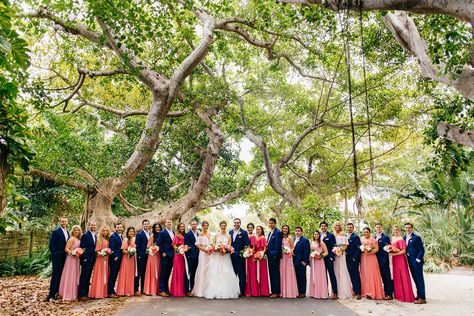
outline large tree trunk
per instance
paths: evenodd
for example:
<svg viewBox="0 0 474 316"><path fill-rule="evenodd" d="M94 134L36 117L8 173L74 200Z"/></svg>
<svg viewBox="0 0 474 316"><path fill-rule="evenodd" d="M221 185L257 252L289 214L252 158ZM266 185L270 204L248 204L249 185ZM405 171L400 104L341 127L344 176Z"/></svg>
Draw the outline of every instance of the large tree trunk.
<svg viewBox="0 0 474 316"><path fill-rule="evenodd" d="M95 190L91 192L86 192L85 197L85 201L84 208L83 212L81 216L81 225L84 229L90 220L94 219L99 227L104 225L108 226L112 226L117 221L117 217L112 213L112 203L115 196L113 193L113 184L112 186L113 179L106 179L96 186Z"/></svg>

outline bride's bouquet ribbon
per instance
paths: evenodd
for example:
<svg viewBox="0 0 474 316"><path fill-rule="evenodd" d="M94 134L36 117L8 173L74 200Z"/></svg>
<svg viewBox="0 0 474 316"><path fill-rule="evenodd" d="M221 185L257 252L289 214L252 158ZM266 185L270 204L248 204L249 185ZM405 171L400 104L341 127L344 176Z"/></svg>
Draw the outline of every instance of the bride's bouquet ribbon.
<svg viewBox="0 0 474 316"><path fill-rule="evenodd" d="M189 282L188 283L188 290L191 291L190 273L189 271L188 262L185 254L182 256L184 257L185 265L185 270L187 278Z"/></svg>

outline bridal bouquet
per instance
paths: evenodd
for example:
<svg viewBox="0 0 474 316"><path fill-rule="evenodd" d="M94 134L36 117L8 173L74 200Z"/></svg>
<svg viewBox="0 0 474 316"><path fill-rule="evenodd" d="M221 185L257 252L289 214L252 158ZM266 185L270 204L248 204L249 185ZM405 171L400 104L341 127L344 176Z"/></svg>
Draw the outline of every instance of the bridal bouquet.
<svg viewBox="0 0 474 316"><path fill-rule="evenodd" d="M73 256L80 257L84 252L85 251L81 248L77 248L73 250L72 249L71 254Z"/></svg>
<svg viewBox="0 0 474 316"><path fill-rule="evenodd" d="M229 245L225 244L226 243L222 243L220 244L216 244L214 248L214 251L218 251L221 255L230 254L234 253L234 248Z"/></svg>
<svg viewBox="0 0 474 316"><path fill-rule="evenodd" d="M313 251L312 253L311 251L310 258L311 258L315 260L319 260L323 258L324 256L320 253L317 251Z"/></svg>
<svg viewBox="0 0 474 316"><path fill-rule="evenodd" d="M109 248L104 248L98 252L99 255L103 257L110 255L112 252L113 251Z"/></svg>
<svg viewBox="0 0 474 316"><path fill-rule="evenodd" d="M387 245L383 247L383 250L389 253L394 253L400 251L397 248L391 245Z"/></svg>
<svg viewBox="0 0 474 316"><path fill-rule="evenodd" d="M128 257L131 258L136 254L136 248L132 246L129 246L127 249L128 253Z"/></svg>
<svg viewBox="0 0 474 316"><path fill-rule="evenodd" d="M291 248L288 246L283 246L282 248L282 252L288 256L288 257L292 257L293 256L293 252Z"/></svg>
<svg viewBox="0 0 474 316"><path fill-rule="evenodd" d="M337 245L338 246L333 247L332 251L335 255L340 256L341 256L343 252L342 247Z"/></svg>
<svg viewBox="0 0 474 316"><path fill-rule="evenodd" d="M209 254L207 255L211 255L214 251L214 247L211 245L207 245L205 248L205 251Z"/></svg>
<svg viewBox="0 0 474 316"><path fill-rule="evenodd" d="M156 245L154 245L148 248L147 249L147 254L151 256L153 256L159 251L159 247Z"/></svg>
<svg viewBox="0 0 474 316"><path fill-rule="evenodd" d="M369 252L372 250L372 247L368 245L362 245L359 247L362 252L364 252L366 249L368 253Z"/></svg>
<svg viewBox="0 0 474 316"><path fill-rule="evenodd" d="M178 246L175 250L176 253L183 255L189 250L189 247L186 245L182 245Z"/></svg>
<svg viewBox="0 0 474 316"><path fill-rule="evenodd" d="M247 258L251 257L253 254L253 249L250 247L248 246L246 247L240 251L240 256L246 259Z"/></svg>
<svg viewBox="0 0 474 316"><path fill-rule="evenodd" d="M264 251L257 251L254 255L254 261L259 261L268 259L267 258L267 256Z"/></svg>

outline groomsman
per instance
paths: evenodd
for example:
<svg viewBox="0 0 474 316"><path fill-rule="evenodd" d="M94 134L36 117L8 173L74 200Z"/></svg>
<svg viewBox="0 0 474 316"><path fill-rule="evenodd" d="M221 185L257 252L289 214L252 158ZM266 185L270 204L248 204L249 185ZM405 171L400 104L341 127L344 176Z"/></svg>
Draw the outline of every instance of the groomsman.
<svg viewBox="0 0 474 316"><path fill-rule="evenodd" d="M295 227L294 250L293 262L295 269L297 281L298 291L298 298L304 298L306 291L306 268L309 263L310 251L310 245L309 240L302 235L303 231L302 227Z"/></svg>
<svg viewBox="0 0 474 316"><path fill-rule="evenodd" d="M378 243L379 250L376 254L381 275L384 286L384 300L393 300L393 283L391 275L389 264L389 253L383 250L383 248L391 243L390 238L383 233L382 223L377 223L375 226L376 233L374 237Z"/></svg>
<svg viewBox="0 0 474 316"><path fill-rule="evenodd" d="M424 255L424 248L423 243L421 237L413 233L413 225L410 223L405 223L405 230L406 234L404 238L407 246L406 253L411 274L416 286L417 290L417 295L416 299L415 304L426 304L425 286L423 273Z"/></svg>
<svg viewBox="0 0 474 316"><path fill-rule="evenodd" d="M111 255L109 257L109 263L110 271L108 283L108 297L117 297L115 290L115 286L118 274L120 269L120 265L122 260L122 253L121 249L123 240L122 232L123 234L123 227L121 223L115 223L115 231L110 237L109 242L109 246L112 251Z"/></svg>
<svg viewBox="0 0 474 316"><path fill-rule="evenodd" d="M137 272L138 276L136 280L136 288L138 288L138 281L140 284L140 293L143 294L145 278L145 274L148 255L146 251L147 249L148 240L150 236L149 231L149 221L146 219L142 221L142 230L137 234L135 242L136 243L137 259Z"/></svg>
<svg viewBox="0 0 474 316"><path fill-rule="evenodd" d="M89 289L90 281L94 265L96 258L96 254L95 250L97 238L95 233L97 225L94 219L89 222L89 227L87 232L82 235L80 242L80 246L84 251L83 255L81 255L80 260L81 269L78 292L78 298L83 301L88 300Z"/></svg>
<svg viewBox="0 0 474 316"><path fill-rule="evenodd" d="M361 253L360 247L361 245L361 241L359 237L354 232L354 225L351 223L347 223L346 227L349 244L346 250L346 260L347 266L351 281L353 291L357 300L361 300L361 285L359 268Z"/></svg>
<svg viewBox="0 0 474 316"><path fill-rule="evenodd" d="M328 251L328 255L324 258L325 266L326 270L329 275L331 285L332 293L331 299L338 299L337 292L337 282L334 270L334 254L332 250L336 243L335 235L328 231L328 223L324 221L320 223L322 240L326 245Z"/></svg>
<svg viewBox="0 0 474 316"><path fill-rule="evenodd" d="M192 220L190 223L192 228L185 234L184 239L184 244L188 246L189 250L185 254L187 262L189 275L188 276L188 272L185 277L185 287L186 295L190 297L192 294L191 292L194 286L195 277L198 263L199 250L195 244L199 235L197 228L198 224L196 220Z"/></svg>
<svg viewBox="0 0 474 316"><path fill-rule="evenodd" d="M270 230L267 241L268 265L270 278L271 288L271 298L277 298L280 294L280 260L282 257L282 234L280 230L276 226L276 218L269 218L269 224Z"/></svg>
<svg viewBox="0 0 474 316"><path fill-rule="evenodd" d="M65 248L67 242L69 238L69 233L67 230L68 219L65 217L60 217L59 220L60 226L55 230L51 234L49 242L50 258L52 262L52 270L49 293L46 300L49 301L56 299L59 299L59 289L61 277L65 262L66 258Z"/></svg>
<svg viewBox="0 0 474 316"><path fill-rule="evenodd" d="M174 232L172 229L172 222L169 218L165 222L165 229L159 233L156 243L159 248L159 251L161 255L161 268L159 280L159 295L165 297L169 297L169 280L171 272L173 266L173 262L174 250L172 246L172 241L174 237Z"/></svg>
<svg viewBox="0 0 474 316"><path fill-rule="evenodd" d="M232 239L231 245L234 249L234 253L231 256L232 263L235 273L239 278L240 296L243 296L245 294L246 278L245 258L240 256L240 251L250 244L250 242L247 231L241 229L241 220L238 218L234 218L234 229L229 231L229 233Z"/></svg>

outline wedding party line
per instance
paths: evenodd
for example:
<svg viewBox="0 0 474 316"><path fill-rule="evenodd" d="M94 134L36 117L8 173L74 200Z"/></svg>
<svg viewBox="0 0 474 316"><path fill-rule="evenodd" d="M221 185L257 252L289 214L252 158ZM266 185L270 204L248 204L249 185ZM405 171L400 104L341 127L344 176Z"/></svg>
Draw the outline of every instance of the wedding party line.
<svg viewBox="0 0 474 316"><path fill-rule="evenodd" d="M405 236L402 236L400 226L391 226L391 239L384 233L382 224L376 223L373 233L368 226L364 227L360 238L354 231L354 224L349 222L344 226L339 220L333 223L331 233L328 222L323 222L306 238L302 227L297 226L291 230L287 224L278 229L275 217L268 221L268 234L262 225L247 224L245 231L241 226L241 220L237 217L233 222L234 228L229 230L226 221L219 222L220 230L211 236L208 221L202 221L200 230L196 220L192 220L188 232L184 223L179 223L174 231L172 220L166 220L164 227L157 222L150 227L149 220L143 220L141 230L115 223L113 234L108 226L101 227L96 235L97 223L93 220L89 221L87 231L83 234L80 226L75 225L68 231L68 218L60 217L60 226L50 235L49 248L51 253L52 271L48 301L60 299L64 301L98 299L107 297L153 295L178 297L193 296L209 299L232 299L244 296L260 296L288 298L345 299L353 297L358 300L363 297L374 300L397 300L403 302L426 303L423 269L424 259L424 249L421 237L415 234L411 223L404 224ZM411 278L415 283L417 296L413 291Z"/></svg>

